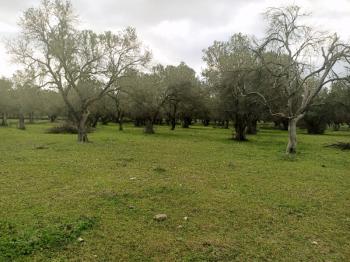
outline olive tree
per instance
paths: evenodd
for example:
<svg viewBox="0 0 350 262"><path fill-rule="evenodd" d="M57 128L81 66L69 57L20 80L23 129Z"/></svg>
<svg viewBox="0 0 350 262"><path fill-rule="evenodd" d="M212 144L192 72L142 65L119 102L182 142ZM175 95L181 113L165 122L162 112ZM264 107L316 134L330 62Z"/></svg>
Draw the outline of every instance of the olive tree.
<svg viewBox="0 0 350 262"><path fill-rule="evenodd" d="M221 42L215 41L214 44L205 50L203 58L207 66L203 74L212 89L212 96L216 97L221 106L218 106L234 123L235 132L233 138L240 141L246 140L246 132L249 123L257 120L260 109L258 110L260 102L256 95L251 95L253 91L258 91L259 86L256 83L256 79L257 69L253 53L250 48L251 42L247 35L239 34L234 34L229 41Z"/></svg>
<svg viewBox="0 0 350 262"><path fill-rule="evenodd" d="M342 42L336 34L321 33L309 26L300 22L308 14L303 14L299 6L290 6L282 8L270 8L264 13L268 23L267 34L255 50L260 63L270 72L271 77L275 79L278 83L283 85L287 101L282 111L272 113L288 119L288 130L289 136L286 154L292 154L296 153L297 141L296 127L299 120L302 119L315 98L322 89L328 84L334 81L345 79L334 72L334 66L350 55L350 49L348 45ZM266 61L265 56L266 52L272 52L276 54L276 59ZM266 99L262 97L268 107L269 105Z"/></svg>
<svg viewBox="0 0 350 262"><path fill-rule="evenodd" d="M2 117L1 126L8 126L7 116L11 109L12 105L11 95L12 85L13 85L11 81L10 80L5 78L1 78L0 81L0 113Z"/></svg>
<svg viewBox="0 0 350 262"><path fill-rule="evenodd" d="M32 71L38 85L44 87L55 89L60 93L78 131L78 142L88 142L86 126L90 106L100 99L113 89L115 82L124 75L127 69L144 65L150 60L150 53L142 48L134 28L127 28L117 33L107 32L99 34L89 30L77 30L77 18L69 1L57 0L43 0L38 8L31 8L25 11L19 23L21 29L20 36L9 44L9 51L13 54L14 60L20 63ZM98 90L89 96L84 94L85 83L96 83ZM75 102L80 104L76 105L70 100L71 94L78 98Z"/></svg>
<svg viewBox="0 0 350 262"><path fill-rule="evenodd" d="M169 96L167 86L164 80L164 68L162 65L158 65L153 67L151 73L134 72L133 81L129 81L129 87L127 91L131 101L131 113L134 118L145 119L145 127L144 132L148 134L154 134L154 125L157 119L161 116L163 107Z"/></svg>
<svg viewBox="0 0 350 262"><path fill-rule="evenodd" d="M166 87L167 99L164 105L164 110L169 121L171 125L171 130L175 130L177 119L181 118L183 127L187 127L189 126L194 115L195 111L199 109L199 103L201 96L200 83L196 76L195 71L182 62L178 66L174 66L170 65L166 66L162 73L164 76L164 83Z"/></svg>

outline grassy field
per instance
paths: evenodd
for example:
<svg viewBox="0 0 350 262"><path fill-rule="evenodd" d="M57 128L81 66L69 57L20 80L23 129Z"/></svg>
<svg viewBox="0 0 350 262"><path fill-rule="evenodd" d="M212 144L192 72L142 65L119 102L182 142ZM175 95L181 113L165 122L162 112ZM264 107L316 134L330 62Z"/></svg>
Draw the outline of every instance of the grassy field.
<svg viewBox="0 0 350 262"><path fill-rule="evenodd" d="M240 143L229 140L231 131L197 126L187 129L179 128L172 132L166 127L157 127L156 135L144 135L141 129L128 126L120 133L114 125L100 127L90 136L91 144L77 144L75 135L57 135L44 133L50 125L46 123L28 125L26 132L13 128L0 128L0 261L350 261L350 152L324 147L330 143L350 140L350 131L329 132L321 136L299 134L299 154L294 158L287 158L284 153L287 134L282 131L262 129L258 135L249 137L249 142ZM168 219L161 222L154 221L153 216L160 213L168 214Z"/></svg>

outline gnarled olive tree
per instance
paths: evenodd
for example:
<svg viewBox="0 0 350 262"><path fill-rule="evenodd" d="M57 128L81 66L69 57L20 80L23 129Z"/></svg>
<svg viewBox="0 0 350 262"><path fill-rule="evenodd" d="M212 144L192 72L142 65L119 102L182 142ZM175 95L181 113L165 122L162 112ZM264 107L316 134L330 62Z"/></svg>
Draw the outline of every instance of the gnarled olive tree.
<svg viewBox="0 0 350 262"><path fill-rule="evenodd" d="M14 60L35 72L36 83L41 87L51 88L55 89L61 94L68 111L78 130L78 142L88 142L86 124L89 114L89 107L113 89L117 80L122 77L129 68L146 65L150 58L150 53L142 49L134 28L128 28L115 34L111 32L98 34L89 30L80 30L76 29L77 20L69 1L57 0L43 0L39 8L31 8L25 11L20 21L21 32L19 37L9 45L9 51L14 55ZM97 91L86 95L84 86L95 82L97 86ZM70 100L70 97L77 97L74 102Z"/></svg>
<svg viewBox="0 0 350 262"><path fill-rule="evenodd" d="M311 27L300 23L301 18L306 17L298 6L289 6L284 8L271 8L266 11L265 16L268 22L267 35L259 45L255 52L262 66L270 72L270 76L275 79L275 82L283 85L287 103L285 105L283 111L271 113L288 119L289 123L289 138L286 153L291 154L296 153L297 141L296 127L299 120L303 118L305 114L312 102L322 89L329 83L334 81L346 79L346 77L341 77L333 71L335 65L350 56L350 46L342 42L336 34L332 35L318 32ZM268 51L275 54L274 59L266 59ZM263 98L263 99L269 107L269 103Z"/></svg>

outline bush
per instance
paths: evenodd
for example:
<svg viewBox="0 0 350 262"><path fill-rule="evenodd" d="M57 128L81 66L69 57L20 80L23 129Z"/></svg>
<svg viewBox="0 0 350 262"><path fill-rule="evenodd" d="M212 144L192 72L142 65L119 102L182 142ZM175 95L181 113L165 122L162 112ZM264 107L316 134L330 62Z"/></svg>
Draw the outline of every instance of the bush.
<svg viewBox="0 0 350 262"><path fill-rule="evenodd" d="M65 123L58 126L56 126L52 127L47 130L47 133L54 134L77 134L78 132L77 128L71 123L67 122L65 122ZM88 133L90 133L92 132L92 128L88 127L87 130Z"/></svg>
<svg viewBox="0 0 350 262"><path fill-rule="evenodd" d="M309 134L323 134L327 128L327 124L328 120L327 115L324 111L325 111L323 107L317 106L319 107L314 107L308 112L306 114L301 123L301 127L306 128Z"/></svg>
<svg viewBox="0 0 350 262"><path fill-rule="evenodd" d="M337 148L343 150L350 150L350 143L340 142L326 146L328 147L332 147Z"/></svg>

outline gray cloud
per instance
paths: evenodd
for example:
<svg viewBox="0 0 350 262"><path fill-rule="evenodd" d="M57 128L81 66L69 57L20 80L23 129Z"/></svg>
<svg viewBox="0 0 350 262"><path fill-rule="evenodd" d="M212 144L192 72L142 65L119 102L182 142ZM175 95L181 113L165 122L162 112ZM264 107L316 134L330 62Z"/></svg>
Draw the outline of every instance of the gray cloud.
<svg viewBox="0 0 350 262"><path fill-rule="evenodd" d="M233 33L240 32L262 36L264 31L264 24L261 18L261 13L268 7L281 5L282 1L278 0L180 0L173 1L156 0L72 0L73 5L80 18L80 26L98 31L110 30L115 31L128 26L136 27L140 37L149 48L153 50L155 62L169 63L174 64L183 60L199 72L203 66L201 58L203 49L210 45L215 40L224 40L229 38ZM349 38L350 32L348 28L350 21L350 0L286 0L282 4L297 4L314 13L311 22L317 26L337 32L343 37ZM41 0L13 0L9 1L0 0L0 37L14 34L17 30L16 23L20 15L26 8L38 4ZM0 74L10 75L14 69L3 63L0 67ZM4 47L0 44L0 59L8 63Z"/></svg>

